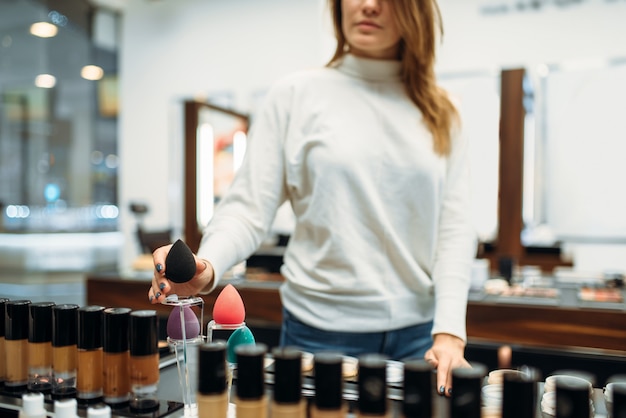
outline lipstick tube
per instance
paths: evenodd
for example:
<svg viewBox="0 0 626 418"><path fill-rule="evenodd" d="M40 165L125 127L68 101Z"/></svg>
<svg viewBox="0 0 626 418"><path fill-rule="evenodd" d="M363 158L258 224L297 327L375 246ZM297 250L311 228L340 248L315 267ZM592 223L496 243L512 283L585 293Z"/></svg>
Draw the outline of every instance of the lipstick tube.
<svg viewBox="0 0 626 418"><path fill-rule="evenodd" d="M53 317L52 343L53 369L53 377L52 397L58 399L76 397L77 352L77 317L78 305L72 304L55 305L52 309Z"/></svg>
<svg viewBox="0 0 626 418"><path fill-rule="evenodd" d="M136 413L147 413L158 409L159 403L156 395L159 381L158 322L156 310L139 310L131 312L129 325L130 373L130 387L132 395L130 401L130 410Z"/></svg>
<svg viewBox="0 0 626 418"><path fill-rule="evenodd" d="M3 386L6 378L6 356L5 333L5 325L6 307L6 303L10 300L6 298L0 298L0 386Z"/></svg>
<svg viewBox="0 0 626 418"><path fill-rule="evenodd" d="M6 301L5 330L5 356L6 372L5 387L6 391L19 392L27 388L28 378L28 344L29 322L29 306L32 301L26 300Z"/></svg>
<svg viewBox="0 0 626 418"><path fill-rule="evenodd" d="M272 352L274 360L274 387L270 409L270 418L306 418L306 404L302 397L302 352L296 348L288 347L276 347Z"/></svg>
<svg viewBox="0 0 626 418"><path fill-rule="evenodd" d="M343 357L341 353L328 351L330 352L319 352L314 355L314 377L315 395L314 402L311 408L311 418L344 418L348 415L347 406L343 399L343 377L342 373Z"/></svg>
<svg viewBox="0 0 626 418"><path fill-rule="evenodd" d="M236 414L237 418L266 418L268 413L268 404L265 392L264 367L264 358L267 351L267 346L261 343L240 345L235 348L235 352L238 366L237 373L235 404Z"/></svg>
<svg viewBox="0 0 626 418"><path fill-rule="evenodd" d="M198 413L198 418L226 418L228 410L227 373L226 356L227 344L223 341L215 341L201 345L199 350L198 383L198 391L197 395Z"/></svg>
<svg viewBox="0 0 626 418"><path fill-rule="evenodd" d="M118 405L128 402L130 393L130 379L129 366L130 358L128 333L129 325L129 320L131 309L127 308L106 308L103 313L103 394L104 402L110 405Z"/></svg>
<svg viewBox="0 0 626 418"><path fill-rule="evenodd" d="M390 417L389 412L387 394L387 382L386 378L387 364L387 357L377 354L367 354L359 357L358 386L358 408L357 417Z"/></svg>
<svg viewBox="0 0 626 418"><path fill-rule="evenodd" d="M52 345L52 330L53 326L52 313L52 309L55 305L55 302L39 302L30 304L29 327L28 360L29 365L28 370L29 374L28 379L28 390L33 392L50 393L52 389L53 374Z"/></svg>
<svg viewBox="0 0 626 418"><path fill-rule="evenodd" d="M102 331L103 314L105 307L93 305L83 307L78 310L78 336L77 349L78 358L76 387L77 391L77 400L82 404L87 404L94 403L101 400L103 395L103 354Z"/></svg>

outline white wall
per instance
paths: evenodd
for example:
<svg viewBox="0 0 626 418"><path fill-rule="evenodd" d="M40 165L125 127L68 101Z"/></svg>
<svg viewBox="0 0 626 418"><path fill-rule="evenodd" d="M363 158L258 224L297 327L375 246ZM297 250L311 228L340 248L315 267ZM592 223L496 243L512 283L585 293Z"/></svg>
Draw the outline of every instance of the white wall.
<svg viewBox="0 0 626 418"><path fill-rule="evenodd" d="M128 210L129 201L144 201L152 209L144 221L147 228L175 227L179 234L182 221L182 205L181 165L182 145L181 104L183 99L214 95L232 94L232 105L238 110L249 111L254 103L253 97L267 88L274 80L292 71L325 63L332 51L332 41L323 6L323 0L129 0L123 12L120 65L121 97L120 132L120 186L121 228L127 238L120 267L125 271L137 254L133 235L135 224ZM590 0L582 5L563 9L551 7L542 12L529 12L500 15L483 15L479 11L485 0L441 0L445 31L437 68L442 72L458 72L500 68L545 62L575 61L580 59L626 56L626 2L606 2L602 0Z"/></svg>

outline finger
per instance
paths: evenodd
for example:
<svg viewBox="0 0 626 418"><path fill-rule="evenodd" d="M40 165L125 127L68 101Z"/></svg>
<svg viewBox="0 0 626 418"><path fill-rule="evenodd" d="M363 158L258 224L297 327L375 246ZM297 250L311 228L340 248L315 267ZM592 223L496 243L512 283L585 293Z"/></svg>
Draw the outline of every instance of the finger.
<svg viewBox="0 0 626 418"><path fill-rule="evenodd" d="M451 371L447 364L442 363L444 362L439 362L437 369L437 393L440 395L451 396Z"/></svg>

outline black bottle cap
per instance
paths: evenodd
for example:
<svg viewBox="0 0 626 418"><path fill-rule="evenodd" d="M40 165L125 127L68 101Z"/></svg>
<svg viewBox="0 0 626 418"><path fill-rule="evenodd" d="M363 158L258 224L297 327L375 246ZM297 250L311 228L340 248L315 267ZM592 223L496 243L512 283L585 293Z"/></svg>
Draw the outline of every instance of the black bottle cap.
<svg viewBox="0 0 626 418"><path fill-rule="evenodd" d="M342 367L343 357L341 353L335 352L320 352L315 354L314 359L315 404L319 409L326 410L332 410L341 409L343 402L343 384Z"/></svg>
<svg viewBox="0 0 626 418"><path fill-rule="evenodd" d="M158 354L158 318L155 310L138 310L130 313L129 334L129 347L131 356L142 356Z"/></svg>
<svg viewBox="0 0 626 418"><path fill-rule="evenodd" d="M227 388L226 371L226 354L227 346L225 341L216 341L202 344L199 351L198 382L198 392L203 395L220 394L224 392Z"/></svg>
<svg viewBox="0 0 626 418"><path fill-rule="evenodd" d="M50 342L52 338L53 321L52 320L52 309L55 304L54 302L38 302L36 303L31 303L29 309L29 336L28 341L33 343Z"/></svg>
<svg viewBox="0 0 626 418"><path fill-rule="evenodd" d="M361 413L366 414L386 414L387 410L387 383L386 379L387 359L385 356L377 354L368 354L359 357L358 374L358 392L359 396L358 403L358 408Z"/></svg>
<svg viewBox="0 0 626 418"><path fill-rule="evenodd" d="M556 384L556 418L569 418L590 417L590 390L588 382L578 381L567 381L557 379Z"/></svg>
<svg viewBox="0 0 626 418"><path fill-rule="evenodd" d="M626 384L621 384L621 383L614 386L612 394L612 411L607 412L612 413L612 417L620 418L626 416Z"/></svg>
<svg viewBox="0 0 626 418"><path fill-rule="evenodd" d="M6 311L5 316L5 340L22 340L28 338L29 330L29 306L31 302L30 300L15 300L13 301L7 301L5 307Z"/></svg>
<svg viewBox="0 0 626 418"><path fill-rule="evenodd" d="M450 418L480 418L481 414L481 390L483 380L487 373L487 367L481 364L474 363L471 368L455 368L452 372L452 385L453 389L450 402Z"/></svg>
<svg viewBox="0 0 626 418"><path fill-rule="evenodd" d="M52 309L53 317L52 347L62 347L66 346L77 345L77 314L79 306L74 304L63 304L59 305L55 305Z"/></svg>
<svg viewBox="0 0 626 418"><path fill-rule="evenodd" d="M116 353L124 352L129 350L129 335L128 331L129 325L130 308L106 308L103 313L103 352Z"/></svg>
<svg viewBox="0 0 626 418"><path fill-rule="evenodd" d="M404 382L402 407L403 413L406 418L430 418L432 414L432 401L434 370L431 364L423 360L410 360L404 363Z"/></svg>
<svg viewBox="0 0 626 418"><path fill-rule="evenodd" d="M537 390L538 372L532 369L521 374L504 373L503 377L502 418L533 418L535 415L535 408L537 397Z"/></svg>
<svg viewBox="0 0 626 418"><path fill-rule="evenodd" d="M5 327L6 307L6 303L10 300L6 298L0 298L0 337L4 337L5 335Z"/></svg>
<svg viewBox="0 0 626 418"><path fill-rule="evenodd" d="M104 307L95 305L89 305L78 309L78 341L77 346L79 349L90 350L102 348L102 327Z"/></svg>
<svg viewBox="0 0 626 418"><path fill-rule="evenodd" d="M267 351L267 345L260 343L254 344L245 344L237 346L235 350L238 365L237 370L236 394L239 399L259 399L264 396L265 389L264 376L264 358Z"/></svg>
<svg viewBox="0 0 626 418"><path fill-rule="evenodd" d="M302 377L302 352L296 348L290 347L278 347L272 350L272 354L274 358L274 383L273 398L275 402L289 404L297 403L301 400Z"/></svg>
<svg viewBox="0 0 626 418"><path fill-rule="evenodd" d="M196 262L192 251L182 240L178 239L171 248L165 260L165 277L174 282L179 283L183 283L192 279L196 271Z"/></svg>

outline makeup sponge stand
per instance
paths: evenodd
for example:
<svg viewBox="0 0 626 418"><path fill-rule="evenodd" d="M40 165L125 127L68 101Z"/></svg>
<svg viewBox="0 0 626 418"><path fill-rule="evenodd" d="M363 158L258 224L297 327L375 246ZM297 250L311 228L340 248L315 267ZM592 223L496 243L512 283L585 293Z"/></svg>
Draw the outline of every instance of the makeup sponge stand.
<svg viewBox="0 0 626 418"><path fill-rule="evenodd" d="M201 345L205 342L206 338L202 333L204 320L204 300L199 297L179 297L175 295L170 295L161 304L174 307L168 319L168 344L172 347L175 354L184 407L184 418L198 418L198 411L196 398L197 384L198 353Z"/></svg>

